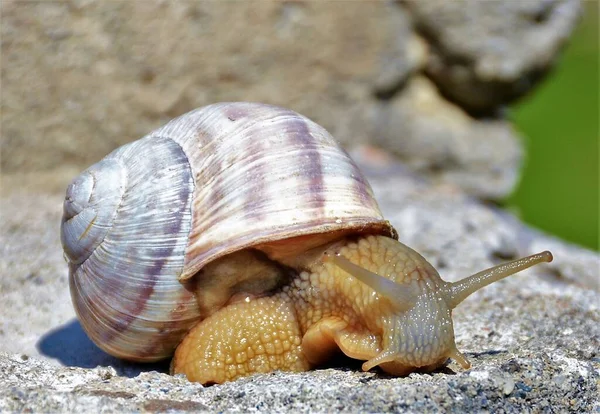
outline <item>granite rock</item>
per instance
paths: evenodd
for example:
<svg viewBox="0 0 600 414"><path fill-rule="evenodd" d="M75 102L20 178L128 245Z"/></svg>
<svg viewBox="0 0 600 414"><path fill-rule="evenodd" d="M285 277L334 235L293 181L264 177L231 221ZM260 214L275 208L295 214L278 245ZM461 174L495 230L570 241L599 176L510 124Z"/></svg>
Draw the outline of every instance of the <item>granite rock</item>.
<svg viewBox="0 0 600 414"><path fill-rule="evenodd" d="M180 377L172 377L153 371L131 378L118 376L113 369L100 367L86 370L79 368L60 368L25 356L0 353L0 408L4 411L118 412L129 411L156 412L359 412L398 412L499 411L513 413L533 410L537 412L567 411L592 412L598 408L597 392L598 370L591 365L559 354L543 353L539 356L527 355L508 357L501 354L481 356L482 364L465 373L436 373L431 375L413 374L406 378L392 378L340 368L332 368L306 373L294 374L278 372L259 375L218 386L206 387L188 382Z"/></svg>

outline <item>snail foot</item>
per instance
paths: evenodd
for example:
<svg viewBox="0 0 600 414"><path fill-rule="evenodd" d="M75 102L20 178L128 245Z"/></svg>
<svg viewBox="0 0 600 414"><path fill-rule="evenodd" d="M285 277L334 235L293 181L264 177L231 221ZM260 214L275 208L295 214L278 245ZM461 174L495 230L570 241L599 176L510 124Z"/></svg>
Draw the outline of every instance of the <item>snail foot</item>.
<svg viewBox="0 0 600 414"><path fill-rule="evenodd" d="M311 366L302 353L301 345L302 341L300 329L291 300L286 295L275 295L267 297L252 298L230 305L216 312L193 327L177 349L171 366L172 374L183 373L191 381L204 383L221 383L256 373L264 373L278 370L299 372L308 370Z"/></svg>

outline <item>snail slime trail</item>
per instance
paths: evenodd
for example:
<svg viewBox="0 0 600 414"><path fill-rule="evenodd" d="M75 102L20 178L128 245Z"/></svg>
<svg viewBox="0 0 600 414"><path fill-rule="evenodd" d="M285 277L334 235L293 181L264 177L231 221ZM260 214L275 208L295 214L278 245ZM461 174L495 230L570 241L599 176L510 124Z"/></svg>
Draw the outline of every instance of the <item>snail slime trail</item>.
<svg viewBox="0 0 600 414"><path fill-rule="evenodd" d="M133 361L154 361L174 356L171 370L203 383L220 383L255 373L275 370L304 371L320 365L338 348L350 357L364 361L363 371L378 367L393 375L405 375L415 370L432 371L452 358L466 369L470 364L455 346L451 310L477 289L538 263L552 261L552 254L545 252L488 269L455 283L446 283L423 257L397 240L397 232L382 215L367 180L350 157L324 128L291 110L263 104L242 102L213 104L184 114L144 137L116 150L74 179L67 190L60 236L68 263L72 301L85 332L101 348L112 355Z"/></svg>

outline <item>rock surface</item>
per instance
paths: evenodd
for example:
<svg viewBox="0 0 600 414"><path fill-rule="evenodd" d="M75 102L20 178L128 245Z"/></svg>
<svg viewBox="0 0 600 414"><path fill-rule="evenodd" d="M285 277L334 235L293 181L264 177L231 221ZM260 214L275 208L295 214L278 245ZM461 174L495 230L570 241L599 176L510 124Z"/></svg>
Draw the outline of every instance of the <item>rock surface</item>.
<svg viewBox="0 0 600 414"><path fill-rule="evenodd" d="M477 112L489 112L522 95L532 88L554 62L557 53L569 36L581 13L579 0L480 1L476 0L447 1L439 0L427 1L409 0L404 2L411 11L419 31L429 42L431 53L427 71L442 91L465 108Z"/></svg>
<svg viewBox="0 0 600 414"><path fill-rule="evenodd" d="M49 170L69 163L83 169L122 144L138 138L177 115L217 101L257 101L289 107L317 121L348 146L366 143L383 144L418 172L459 185L469 193L490 200L505 197L516 184L522 157L518 137L506 122L501 106L508 100L527 92L552 65L576 22L579 11L579 0L532 0L525 2L303 2L181 2L151 1L91 2L84 0L33 2L6 0L2 2L1 24L2 86L0 120L2 128L2 169L6 172ZM464 110L485 107L487 118L467 116ZM456 155L465 147L476 148L468 157ZM428 75L433 82L419 80Z"/></svg>
<svg viewBox="0 0 600 414"><path fill-rule="evenodd" d="M437 181L451 183L460 187L466 192L485 199L500 199L511 191L518 178L522 157L522 152L519 139L508 121L501 119L476 119L460 108L443 98L436 87L428 78L415 76L406 86L403 92L372 112L374 129L371 142L387 149L404 162L412 170Z"/></svg>
<svg viewBox="0 0 600 414"><path fill-rule="evenodd" d="M354 153L369 177L385 215L399 231L402 240L428 258L446 280L456 280L499 261L550 248L556 257L553 263L537 267L485 288L460 305L454 312L457 345L472 362L472 369L464 370L451 361L447 367L430 374L412 374L405 378L390 378L378 372L363 373L355 361L340 359L327 368L300 374L278 373L252 376L229 384L205 387L187 382L184 378L165 375L167 364L143 365L124 363L101 352L86 336L74 316L69 297L66 265L62 258L58 231L64 188L75 172L70 168L43 175L10 175L3 177L0 229L0 411L25 411L114 412L138 410L148 412L181 411L328 411L361 412L468 411L541 412L564 411L594 412L600 409L599 395L600 373L600 306L598 300L600 256L528 229L513 218L466 196L454 186L432 183L414 175L405 167L365 150Z"/></svg>
<svg viewBox="0 0 600 414"><path fill-rule="evenodd" d="M350 7L329 2L300 2L220 3L145 1L139 2L91 2L75 0L67 2L28 3L16 1L3 3L2 23L3 53L3 131L6 136L2 165L5 170L51 169L65 161L85 167L123 143L136 139L176 116L200 106L221 101L253 101L277 104L296 110L312 118L334 132L370 101L374 85L402 82L411 71L425 63L424 54L412 51L415 36L401 8L395 5L355 3ZM26 149L39 148L34 154Z"/></svg>

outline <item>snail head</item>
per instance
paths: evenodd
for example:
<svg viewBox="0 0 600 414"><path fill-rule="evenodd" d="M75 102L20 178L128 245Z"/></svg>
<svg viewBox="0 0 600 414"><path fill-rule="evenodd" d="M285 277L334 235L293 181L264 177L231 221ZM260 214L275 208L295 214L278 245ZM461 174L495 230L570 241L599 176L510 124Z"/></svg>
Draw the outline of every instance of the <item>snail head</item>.
<svg viewBox="0 0 600 414"><path fill-rule="evenodd" d="M472 293L492 283L539 263L552 261L552 255L547 251L490 268L454 283L443 281L436 270L423 258L411 249L401 243L388 239L387 253L379 256L385 259L370 262L380 267L380 272L374 272L354 263L341 254L328 254L325 261L333 264L369 287L388 304L387 310L382 311L374 328L380 332L380 343L375 354L362 365L364 371L378 366L392 375L405 375L415 370L430 371L444 364L448 358L453 358L465 369L470 367L469 361L457 348L455 343L452 316L452 310Z"/></svg>

